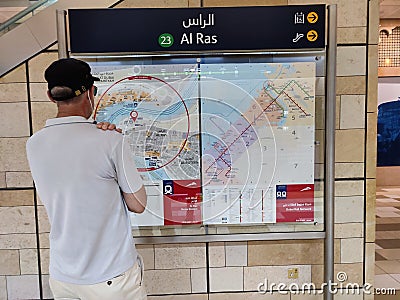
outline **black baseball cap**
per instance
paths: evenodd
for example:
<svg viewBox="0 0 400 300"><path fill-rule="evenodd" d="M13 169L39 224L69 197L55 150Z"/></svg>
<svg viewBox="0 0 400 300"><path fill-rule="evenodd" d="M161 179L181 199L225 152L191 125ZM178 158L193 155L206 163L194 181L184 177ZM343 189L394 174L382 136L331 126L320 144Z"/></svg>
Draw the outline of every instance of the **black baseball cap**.
<svg viewBox="0 0 400 300"><path fill-rule="evenodd" d="M93 83L100 80L98 77L92 76L90 66L85 62L77 59L71 58L64 58L56 61L51 64L45 71L44 77L48 83L48 89L50 90L57 86L62 86L72 88L73 94L64 97L60 97L54 98L54 100L61 101L73 98L80 95L85 92L92 87Z"/></svg>

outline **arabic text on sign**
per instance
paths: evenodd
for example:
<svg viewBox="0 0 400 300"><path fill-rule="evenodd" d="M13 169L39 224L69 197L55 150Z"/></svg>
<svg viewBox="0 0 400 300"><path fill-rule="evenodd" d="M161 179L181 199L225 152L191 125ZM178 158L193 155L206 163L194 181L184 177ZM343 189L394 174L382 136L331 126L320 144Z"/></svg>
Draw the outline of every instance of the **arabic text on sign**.
<svg viewBox="0 0 400 300"><path fill-rule="evenodd" d="M182 22L183 27L186 28L186 29L191 27L192 26L200 26L201 29L203 29L207 26L213 26L214 24L214 14L208 14L208 20L204 19L202 14L200 13L198 18L188 19L187 22L185 21Z"/></svg>

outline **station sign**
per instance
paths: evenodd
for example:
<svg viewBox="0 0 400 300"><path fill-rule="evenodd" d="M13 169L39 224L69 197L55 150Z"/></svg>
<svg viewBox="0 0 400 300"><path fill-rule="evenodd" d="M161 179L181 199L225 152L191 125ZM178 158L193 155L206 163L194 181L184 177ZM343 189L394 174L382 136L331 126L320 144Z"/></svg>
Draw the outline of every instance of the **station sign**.
<svg viewBox="0 0 400 300"><path fill-rule="evenodd" d="M68 15L70 39L70 49L72 53L112 53L185 52L230 51L284 50L309 49L324 49L326 43L325 39L326 5L297 5L293 6L230 7L206 8L180 8L112 9L68 9Z"/></svg>

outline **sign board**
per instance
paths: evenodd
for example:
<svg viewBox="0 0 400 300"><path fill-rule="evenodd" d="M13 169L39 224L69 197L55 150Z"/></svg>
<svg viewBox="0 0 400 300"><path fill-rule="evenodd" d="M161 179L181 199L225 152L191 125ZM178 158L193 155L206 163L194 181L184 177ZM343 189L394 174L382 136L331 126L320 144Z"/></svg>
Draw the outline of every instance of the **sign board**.
<svg viewBox="0 0 400 300"><path fill-rule="evenodd" d="M309 49L320 49L325 47L325 5L309 5L305 6L226 7L206 8L130 9L72 9L68 10L69 19L70 45L72 53L124 53L171 52L238 51Z"/></svg>

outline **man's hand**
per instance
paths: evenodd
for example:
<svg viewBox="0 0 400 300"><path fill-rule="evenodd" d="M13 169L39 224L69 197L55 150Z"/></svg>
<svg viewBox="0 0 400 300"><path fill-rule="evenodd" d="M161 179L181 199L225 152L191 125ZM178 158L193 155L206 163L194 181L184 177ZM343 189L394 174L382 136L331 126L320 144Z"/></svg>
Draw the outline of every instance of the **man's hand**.
<svg viewBox="0 0 400 300"><path fill-rule="evenodd" d="M115 124L112 124L108 122L100 122L96 124L97 128L101 129L105 131L109 130L112 131L114 130L120 133L122 133L122 129L118 128L117 129Z"/></svg>

